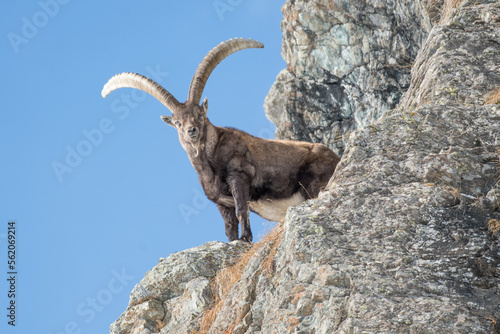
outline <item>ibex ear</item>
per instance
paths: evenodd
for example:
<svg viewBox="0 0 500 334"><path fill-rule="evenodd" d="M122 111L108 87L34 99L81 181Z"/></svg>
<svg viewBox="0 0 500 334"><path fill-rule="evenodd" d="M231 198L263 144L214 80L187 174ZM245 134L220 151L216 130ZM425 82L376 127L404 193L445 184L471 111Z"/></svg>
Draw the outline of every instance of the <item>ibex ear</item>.
<svg viewBox="0 0 500 334"><path fill-rule="evenodd" d="M208 99L206 96L205 99L203 101L201 106L203 111L204 111L205 114L207 114L208 108Z"/></svg>
<svg viewBox="0 0 500 334"><path fill-rule="evenodd" d="M161 115L161 118L166 124L171 126L175 128L175 126L172 122L172 118L171 116L167 116L163 115L162 117Z"/></svg>

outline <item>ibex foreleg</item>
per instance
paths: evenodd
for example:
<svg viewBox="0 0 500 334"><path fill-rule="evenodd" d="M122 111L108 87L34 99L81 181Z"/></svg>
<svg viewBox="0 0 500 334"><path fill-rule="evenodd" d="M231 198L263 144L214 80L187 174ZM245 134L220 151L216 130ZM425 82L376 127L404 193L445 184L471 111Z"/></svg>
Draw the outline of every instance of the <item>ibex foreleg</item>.
<svg viewBox="0 0 500 334"><path fill-rule="evenodd" d="M252 242L252 234L250 226L249 217L249 196L250 188L249 186L250 182L244 173L240 173L231 177L229 182L231 191L235 202L235 214L241 226L241 235L240 239L245 241Z"/></svg>

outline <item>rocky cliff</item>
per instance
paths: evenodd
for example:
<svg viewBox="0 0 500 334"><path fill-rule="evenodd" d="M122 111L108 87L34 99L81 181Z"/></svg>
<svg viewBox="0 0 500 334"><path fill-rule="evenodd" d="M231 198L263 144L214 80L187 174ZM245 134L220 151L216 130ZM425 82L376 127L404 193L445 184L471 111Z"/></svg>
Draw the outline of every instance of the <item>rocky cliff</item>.
<svg viewBox="0 0 500 334"><path fill-rule="evenodd" d="M288 0L283 7L283 55L289 67L280 73L266 101L266 111L277 126L277 136L323 142L344 155L327 188L318 198L289 209L286 218L267 238L251 247L241 242L225 243L213 242L169 256L148 272L132 292L128 308L111 327L111 333L493 333L500 333L500 148L500 3L496 1L432 1L378 0L322 1Z"/></svg>
<svg viewBox="0 0 500 334"><path fill-rule="evenodd" d="M396 107L402 95L410 86L410 70L419 49L437 17L436 1L408 0L376 0L372 1L326 0L320 1L297 0L286 2L283 7L282 29L283 33L282 55L288 66L280 73L266 100L265 109L269 119L276 125L276 137L303 140L324 143L342 155L349 134L354 130L372 123L380 118L385 111Z"/></svg>

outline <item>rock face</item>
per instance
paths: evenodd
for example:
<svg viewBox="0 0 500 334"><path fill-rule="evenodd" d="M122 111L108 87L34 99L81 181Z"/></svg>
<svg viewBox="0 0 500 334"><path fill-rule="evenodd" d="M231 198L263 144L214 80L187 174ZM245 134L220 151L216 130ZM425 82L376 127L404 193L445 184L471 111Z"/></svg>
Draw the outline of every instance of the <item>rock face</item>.
<svg viewBox="0 0 500 334"><path fill-rule="evenodd" d="M198 317L213 300L213 295L210 290L209 281L222 268L234 263L242 252L248 249L249 245L244 242L236 241L228 244L220 242L209 242L201 246L173 254L166 258L160 259L159 264L146 274L140 283L136 285L132 291L127 309L110 327L110 333L144 334L159 333L189 333L198 328L199 324Z"/></svg>
<svg viewBox="0 0 500 334"><path fill-rule="evenodd" d="M133 290L129 307L111 327L111 333L190 333L200 329L201 318L217 296L224 301L210 325L210 333L500 333L500 3L496 1L463 1L446 23L427 28L430 10L425 10L414 29L411 52L420 49L411 72L411 84L403 96L403 86L393 91L373 88L368 77L359 80L360 97L377 96L381 104L374 104L367 119L360 117L359 128L350 135L341 160L327 188L318 198L289 209L280 239L274 244L265 243L256 251L227 295L221 295L208 279L246 249L242 244L211 243L164 258ZM280 123L288 133L298 135L305 126L318 129L318 138L334 147L336 123L320 107L335 89L352 99L352 92L346 93L349 74L342 79L334 73L341 70L342 64L329 64L326 47L323 55L302 56L299 45L283 47L289 57L293 70L279 75L290 81L279 79L272 90L284 89L282 103L272 91L268 100L277 120L292 122L290 126ZM340 12L360 19L355 22L366 22L371 15L360 8L356 17L354 0L348 8L341 1L329 2L329 6L338 6L334 16L329 7L315 16L306 16L327 3L296 0L285 3L284 28L292 21L287 8L297 6L295 21L326 29L330 34ZM364 1L366 8L410 14L426 5L418 1ZM296 90L308 75L311 84L330 88L325 93L305 95ZM323 81L325 72L314 72L312 63L329 68L335 82L329 85ZM364 112L358 104L346 102L350 106L352 122ZM386 99L390 91L401 102L396 108ZM399 51L390 45L379 53L386 55ZM417 35L426 33L430 32L421 46ZM287 33L300 35L302 30L296 27ZM420 16L402 17L411 22ZM394 74L394 83L404 75ZM297 113L289 113L291 104ZM386 23L387 16L377 19Z"/></svg>
<svg viewBox="0 0 500 334"><path fill-rule="evenodd" d="M488 1L492 4L472 6L472 2L454 14L452 21L448 24L435 27L431 33L415 61L412 72L412 83L410 89L403 99L403 108L410 109L426 103L443 105L451 103L466 105L482 105L488 102L492 92L500 92L500 80L499 25L500 15L496 1Z"/></svg>
<svg viewBox="0 0 500 334"><path fill-rule="evenodd" d="M432 26L436 9L423 0L319 0L289 0L284 3L282 24L283 38L282 55L288 67L281 71L265 102L265 109L268 117L276 126L276 138L321 142L342 155L348 136L352 131L377 121L386 111L395 107L410 84L410 69L420 47ZM431 5L440 1L428 1Z"/></svg>

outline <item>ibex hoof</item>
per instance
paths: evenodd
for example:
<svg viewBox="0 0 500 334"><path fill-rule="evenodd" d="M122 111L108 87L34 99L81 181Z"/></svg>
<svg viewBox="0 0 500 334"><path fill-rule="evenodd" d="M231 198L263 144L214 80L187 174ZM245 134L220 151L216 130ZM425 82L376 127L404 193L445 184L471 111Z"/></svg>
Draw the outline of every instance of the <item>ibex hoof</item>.
<svg viewBox="0 0 500 334"><path fill-rule="evenodd" d="M253 236L242 236L240 239L240 240L251 243L253 238L251 237Z"/></svg>

